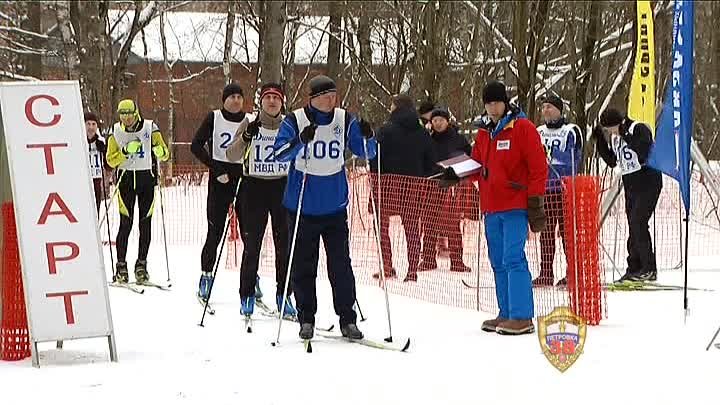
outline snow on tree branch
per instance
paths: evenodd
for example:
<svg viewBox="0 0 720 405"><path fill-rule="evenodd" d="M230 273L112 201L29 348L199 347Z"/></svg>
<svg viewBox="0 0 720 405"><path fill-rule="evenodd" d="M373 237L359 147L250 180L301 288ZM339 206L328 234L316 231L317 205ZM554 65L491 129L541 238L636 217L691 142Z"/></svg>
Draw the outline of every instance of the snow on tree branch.
<svg viewBox="0 0 720 405"><path fill-rule="evenodd" d="M31 81L38 81L41 80L35 77L27 76L26 76L6 71L2 70L0 70L0 77L4 77L16 80Z"/></svg>
<svg viewBox="0 0 720 405"><path fill-rule="evenodd" d="M35 38L47 40L50 39L47 35L41 34L34 32L15 27L5 26L0 26L0 31L14 32L17 33L24 35L35 37Z"/></svg>

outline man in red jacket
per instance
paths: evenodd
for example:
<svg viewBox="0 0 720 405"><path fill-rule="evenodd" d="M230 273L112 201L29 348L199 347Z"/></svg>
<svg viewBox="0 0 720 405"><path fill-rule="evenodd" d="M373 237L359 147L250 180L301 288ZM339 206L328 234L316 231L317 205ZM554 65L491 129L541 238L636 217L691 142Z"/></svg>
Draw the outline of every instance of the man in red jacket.
<svg viewBox="0 0 720 405"><path fill-rule="evenodd" d="M483 100L490 122L484 127L479 129L472 152L472 158L484 166L482 173L471 178L479 184L481 207L484 217L485 231L490 261L494 272L496 293L500 313L495 319L484 321L481 330L509 335L534 333L533 317L534 311L531 276L524 250L528 234L528 223L532 232L540 232L544 228L546 219L543 207L543 195L548 174L547 161L540 137L533 123L526 118L524 113L510 104L504 83L492 80L483 88Z"/></svg>

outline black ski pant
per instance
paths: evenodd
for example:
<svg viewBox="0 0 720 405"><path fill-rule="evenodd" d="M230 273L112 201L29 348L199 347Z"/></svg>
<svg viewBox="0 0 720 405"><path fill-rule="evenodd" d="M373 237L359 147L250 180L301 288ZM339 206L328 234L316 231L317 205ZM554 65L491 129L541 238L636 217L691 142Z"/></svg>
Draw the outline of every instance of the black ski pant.
<svg viewBox="0 0 720 405"><path fill-rule="evenodd" d="M662 187L661 182L653 181L642 183L636 183L629 187L625 186L625 206L629 229L627 244L628 256L627 261L628 265L627 274L638 274L657 271L656 258L649 229L649 221L653 214L657 204Z"/></svg>
<svg viewBox="0 0 720 405"><path fill-rule="evenodd" d="M136 201L139 208L139 239L138 260L146 260L151 240L151 222L154 204L156 179L151 170L128 170L118 174L122 176L119 186L119 198L120 224L116 238L118 259L119 262L126 262L126 256L129 236L132 228Z"/></svg>
<svg viewBox="0 0 720 405"><path fill-rule="evenodd" d="M346 209L337 213L320 216L301 215L299 222L291 271L291 281L296 299L299 323L315 323L315 316L317 309L316 283L320 240L322 238L327 257L327 271L332 290L335 313L339 316L340 327L356 322L356 314L353 308L356 297L356 291L355 280L351 265L349 246L349 234ZM288 211L289 234L292 239L295 222L296 212Z"/></svg>
<svg viewBox="0 0 720 405"><path fill-rule="evenodd" d="M251 177L244 177L240 186L239 196L235 211L240 213L239 218L240 232L243 243L243 252L240 273L240 297L248 297L254 295L262 245L269 216L272 222L272 233L275 252L276 286L276 295L281 296L284 290L287 273L288 245L288 238L287 211L282 204L283 196L286 183L286 178L268 180ZM292 290L288 288L288 296Z"/></svg>
<svg viewBox="0 0 720 405"><path fill-rule="evenodd" d="M553 266L556 247L556 226L561 237L563 251L565 251L564 211L564 201L562 189L558 189L547 190L544 200L544 207L547 219L546 226L540 236L541 258L541 277L553 277Z"/></svg>
<svg viewBox="0 0 720 405"><path fill-rule="evenodd" d="M221 241L225 228L228 212L233 203L239 179L230 175L230 180L226 183L221 183L217 181L216 176L211 173L208 184L207 207L206 205L208 223L206 239L201 254L201 271L206 272L213 272L217 254L217 248Z"/></svg>

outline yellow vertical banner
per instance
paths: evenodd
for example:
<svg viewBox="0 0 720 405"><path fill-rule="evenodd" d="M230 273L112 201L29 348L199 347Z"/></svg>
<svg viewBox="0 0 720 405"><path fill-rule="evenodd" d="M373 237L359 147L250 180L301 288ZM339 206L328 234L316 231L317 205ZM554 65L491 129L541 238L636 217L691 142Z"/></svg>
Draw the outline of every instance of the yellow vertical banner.
<svg viewBox="0 0 720 405"><path fill-rule="evenodd" d="M655 134L655 69L653 13L650 0L637 0L637 24L636 53L628 106L628 116L632 119L648 124L652 131L654 138Z"/></svg>

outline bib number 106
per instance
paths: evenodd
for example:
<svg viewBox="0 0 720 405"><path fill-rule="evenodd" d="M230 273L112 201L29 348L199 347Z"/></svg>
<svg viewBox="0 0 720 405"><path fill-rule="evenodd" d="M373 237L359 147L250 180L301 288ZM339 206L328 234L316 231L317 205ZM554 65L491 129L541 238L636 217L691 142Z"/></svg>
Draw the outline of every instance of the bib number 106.
<svg viewBox="0 0 720 405"><path fill-rule="evenodd" d="M303 148L303 152L302 159L306 159L308 158L307 154L309 153L315 159L324 159L326 156L332 159L336 159L340 157L342 153L341 143L337 140L333 140L328 143L322 140L318 140L313 142L308 146Z"/></svg>

